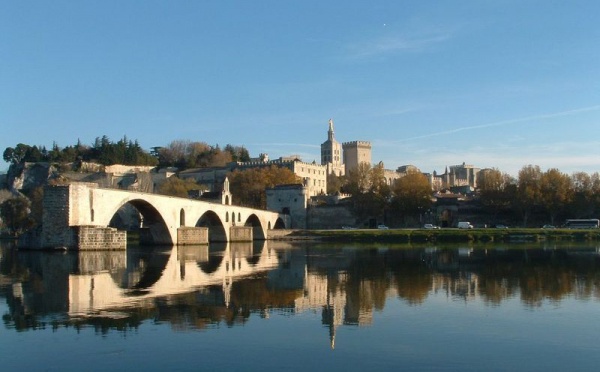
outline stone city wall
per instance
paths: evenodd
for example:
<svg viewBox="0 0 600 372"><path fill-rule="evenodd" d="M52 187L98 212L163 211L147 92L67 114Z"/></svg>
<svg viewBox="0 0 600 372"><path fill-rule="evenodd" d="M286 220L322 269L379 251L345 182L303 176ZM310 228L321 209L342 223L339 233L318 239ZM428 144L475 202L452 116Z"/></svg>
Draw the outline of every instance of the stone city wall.
<svg viewBox="0 0 600 372"><path fill-rule="evenodd" d="M307 210L307 229L338 229L344 226L350 226L355 227L356 219L347 205L325 205L323 206L312 207Z"/></svg>

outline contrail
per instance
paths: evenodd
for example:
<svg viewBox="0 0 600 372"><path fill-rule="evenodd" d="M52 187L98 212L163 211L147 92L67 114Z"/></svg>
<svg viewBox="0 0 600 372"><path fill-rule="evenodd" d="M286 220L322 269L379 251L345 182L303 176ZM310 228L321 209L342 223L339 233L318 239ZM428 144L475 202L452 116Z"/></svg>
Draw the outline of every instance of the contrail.
<svg viewBox="0 0 600 372"><path fill-rule="evenodd" d="M420 139L444 135L470 130L504 125L517 123L535 120L553 118L572 115L573 114L592 111L596 111L600 109L600 105L593 106L575 109L561 112L531 116L522 118L513 119L490 123L459 128L433 133L403 139L395 142L397 143L411 141L416 139Z"/></svg>

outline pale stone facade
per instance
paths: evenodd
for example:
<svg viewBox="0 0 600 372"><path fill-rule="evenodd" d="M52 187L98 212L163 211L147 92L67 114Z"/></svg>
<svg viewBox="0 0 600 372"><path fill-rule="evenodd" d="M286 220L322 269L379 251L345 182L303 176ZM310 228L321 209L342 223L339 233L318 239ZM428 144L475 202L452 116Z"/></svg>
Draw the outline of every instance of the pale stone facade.
<svg viewBox="0 0 600 372"><path fill-rule="evenodd" d="M296 184L292 185L280 185L266 190L267 210L268 210L290 216L291 229L305 229L307 226L307 218L308 192L307 187L300 184Z"/></svg>
<svg viewBox="0 0 600 372"><path fill-rule="evenodd" d="M248 240L246 233L230 228L242 226L250 227L253 239L265 239L269 230L277 226L286 227L277 213L255 209L153 194L98 188L96 184L88 183L72 183L68 185L47 186L44 191L42 228L39 244L30 248L43 248L66 247L70 249L81 249L81 230L85 235L85 244L94 245L102 238L108 249L113 249L112 242L121 243L125 241L123 236L113 234L112 230L108 227L115 214L123 205L130 204L141 212L143 224L140 228L140 242L162 245L178 245L178 228L209 228L209 241L231 241L232 237L236 239L243 235ZM189 243L186 236L185 243Z"/></svg>
<svg viewBox="0 0 600 372"><path fill-rule="evenodd" d="M228 173L236 170L240 170L274 166L287 168L300 178L303 184L307 187L308 196L314 196L326 193L327 187L327 167L316 163L307 163L302 161L296 156L291 157L281 157L275 160L240 162L232 162L223 167L204 168L187 170L179 173L180 178L192 178L197 182L209 187L211 191L215 191L215 185L221 185Z"/></svg>
<svg viewBox="0 0 600 372"><path fill-rule="evenodd" d="M469 186L473 188L477 188L477 176L481 170L472 165L468 165L464 162L463 164L446 167L444 174L438 174L434 171L432 175L429 176L433 189L438 189L462 186Z"/></svg>
<svg viewBox="0 0 600 372"><path fill-rule="evenodd" d="M343 162L342 149L342 144L335 140L334 133L333 121L331 118L329 121L328 140L321 144L321 164L327 166L327 174L334 174L337 176L342 176L345 174L345 170Z"/></svg>
<svg viewBox="0 0 600 372"><path fill-rule="evenodd" d="M343 156L346 174L350 171L356 169L360 163L365 163L371 165L371 143L367 141L353 141L351 142L346 142L342 144L343 152Z"/></svg>

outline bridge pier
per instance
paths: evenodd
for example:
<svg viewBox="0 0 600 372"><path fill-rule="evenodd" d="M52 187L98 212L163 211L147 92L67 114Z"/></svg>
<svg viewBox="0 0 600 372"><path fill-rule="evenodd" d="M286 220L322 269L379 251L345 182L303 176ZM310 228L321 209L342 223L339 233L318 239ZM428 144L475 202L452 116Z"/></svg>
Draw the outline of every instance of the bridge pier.
<svg viewBox="0 0 600 372"><path fill-rule="evenodd" d="M209 243L208 232L208 228L204 227L179 227L177 231L177 245L201 245Z"/></svg>
<svg viewBox="0 0 600 372"><path fill-rule="evenodd" d="M249 242L253 241L253 228L244 226L231 226L230 229L230 237L229 242Z"/></svg>

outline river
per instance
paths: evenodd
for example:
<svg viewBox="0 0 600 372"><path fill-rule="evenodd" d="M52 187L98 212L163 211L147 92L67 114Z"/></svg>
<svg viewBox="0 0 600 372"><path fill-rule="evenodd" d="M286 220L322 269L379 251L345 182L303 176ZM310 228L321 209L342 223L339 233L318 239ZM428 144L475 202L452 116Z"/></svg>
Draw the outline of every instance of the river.
<svg viewBox="0 0 600 372"><path fill-rule="evenodd" d="M597 243L407 246L269 242L179 247L129 247L127 251L75 252L38 252L14 250L4 242L0 251L0 312L4 321L0 335L1 367L3 371L178 370L284 370L288 371L429 370L465 371L498 370L594 370L600 363L598 341L600 329L595 317L600 313L600 247Z"/></svg>

